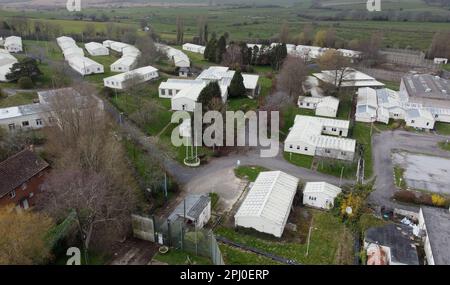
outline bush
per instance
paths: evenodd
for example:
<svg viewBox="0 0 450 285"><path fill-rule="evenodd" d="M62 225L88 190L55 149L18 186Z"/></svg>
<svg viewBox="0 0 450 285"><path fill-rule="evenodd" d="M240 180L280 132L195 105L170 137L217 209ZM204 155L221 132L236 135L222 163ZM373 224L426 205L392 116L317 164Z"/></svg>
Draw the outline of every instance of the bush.
<svg viewBox="0 0 450 285"><path fill-rule="evenodd" d="M447 202L447 200L443 197L437 194L433 194L431 197L431 200L433 205L438 207L442 207L446 206Z"/></svg>
<svg viewBox="0 0 450 285"><path fill-rule="evenodd" d="M34 86L34 84L31 78L29 77L22 77L18 80L18 84L21 89L32 89Z"/></svg>
<svg viewBox="0 0 450 285"><path fill-rule="evenodd" d="M403 190L395 192L394 197L394 199L400 202L409 203L415 203L416 201L416 197L414 193L409 191Z"/></svg>

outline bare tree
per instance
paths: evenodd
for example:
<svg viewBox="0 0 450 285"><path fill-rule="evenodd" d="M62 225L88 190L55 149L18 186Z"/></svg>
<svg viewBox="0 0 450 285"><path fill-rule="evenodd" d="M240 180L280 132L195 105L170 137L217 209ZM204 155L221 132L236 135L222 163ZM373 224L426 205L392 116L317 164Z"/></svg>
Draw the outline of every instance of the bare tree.
<svg viewBox="0 0 450 285"><path fill-rule="evenodd" d="M277 90L286 93L290 98L292 102L296 102L299 96L303 94L303 84L308 73L307 67L303 59L299 57L288 57L284 62L281 69L277 79Z"/></svg>
<svg viewBox="0 0 450 285"><path fill-rule="evenodd" d="M431 45L428 51L428 57L432 58L437 57L439 57L450 58L450 44L449 46L450 38L450 32L446 32L442 31L435 34L432 41Z"/></svg>
<svg viewBox="0 0 450 285"><path fill-rule="evenodd" d="M164 58L165 55L157 48L153 40L148 36L139 36L136 41L135 46L140 50L141 54L138 60L138 65L142 67L142 66L146 66L151 65L159 61Z"/></svg>
<svg viewBox="0 0 450 285"><path fill-rule="evenodd" d="M176 21L176 27L177 39L177 43L178 45L182 45L184 42L184 22L181 16L177 16Z"/></svg>
<svg viewBox="0 0 450 285"><path fill-rule="evenodd" d="M243 62L242 47L237 44L231 44L227 47L226 51L223 56L222 60L222 64L226 66L230 67L234 69L239 67L242 66Z"/></svg>
<svg viewBox="0 0 450 285"><path fill-rule="evenodd" d="M346 57L341 53L335 50L331 49L323 54L318 60L318 63L322 70L326 70L329 71L329 76L332 77L328 79L334 86L336 93L340 92L344 79L348 80L353 70L351 66L352 64L350 59Z"/></svg>
<svg viewBox="0 0 450 285"><path fill-rule="evenodd" d="M280 42L285 44L289 43L290 33L289 26L287 22L285 21L281 27L279 38Z"/></svg>
<svg viewBox="0 0 450 285"><path fill-rule="evenodd" d="M313 26L310 24L306 24L303 29L302 33L300 35L299 39L299 43L305 45L312 45L314 40L314 33Z"/></svg>

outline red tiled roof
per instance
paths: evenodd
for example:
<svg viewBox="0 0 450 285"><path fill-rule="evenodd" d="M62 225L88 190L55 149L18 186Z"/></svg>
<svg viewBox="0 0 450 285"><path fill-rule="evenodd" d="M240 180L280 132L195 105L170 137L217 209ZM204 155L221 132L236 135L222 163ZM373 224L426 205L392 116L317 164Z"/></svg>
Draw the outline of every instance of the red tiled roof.
<svg viewBox="0 0 450 285"><path fill-rule="evenodd" d="M33 152L27 149L19 152L0 163L0 198L12 191L24 183L44 170L49 167L48 163Z"/></svg>

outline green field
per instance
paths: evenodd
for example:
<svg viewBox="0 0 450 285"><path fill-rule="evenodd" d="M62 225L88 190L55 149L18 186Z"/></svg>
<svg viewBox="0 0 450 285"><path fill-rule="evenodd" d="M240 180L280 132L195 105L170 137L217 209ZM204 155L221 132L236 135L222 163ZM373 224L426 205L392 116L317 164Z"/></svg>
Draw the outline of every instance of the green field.
<svg viewBox="0 0 450 285"><path fill-rule="evenodd" d="M258 166L240 166L234 169L234 170L236 177L238 177L242 179L247 179L250 181L255 181L260 172L267 171L269 170L265 168Z"/></svg>
<svg viewBox="0 0 450 285"><path fill-rule="evenodd" d="M153 257L153 261L154 260L172 265L188 265L186 264L195 265L211 265L211 263L210 259L204 257L198 256L193 255L183 251L170 248L169 252L168 252L164 254L158 253ZM188 260L190 260L190 263L188 263Z"/></svg>
<svg viewBox="0 0 450 285"><path fill-rule="evenodd" d="M24 105L28 104L32 104L34 100L38 99L37 93L33 92L27 92L23 93L18 93L15 95L3 98L4 97L0 97L0 108L4 108L9 107Z"/></svg>

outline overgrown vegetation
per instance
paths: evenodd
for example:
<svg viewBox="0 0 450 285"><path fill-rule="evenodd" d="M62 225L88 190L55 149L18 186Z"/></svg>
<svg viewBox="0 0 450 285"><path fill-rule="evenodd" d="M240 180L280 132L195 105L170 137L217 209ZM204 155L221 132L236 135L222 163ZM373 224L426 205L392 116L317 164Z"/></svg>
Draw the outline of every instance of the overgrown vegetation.
<svg viewBox="0 0 450 285"><path fill-rule="evenodd" d="M234 169L234 171L236 176L242 179L246 179L253 182L254 181L255 181L260 172L269 171L266 168L258 166L240 166Z"/></svg>

